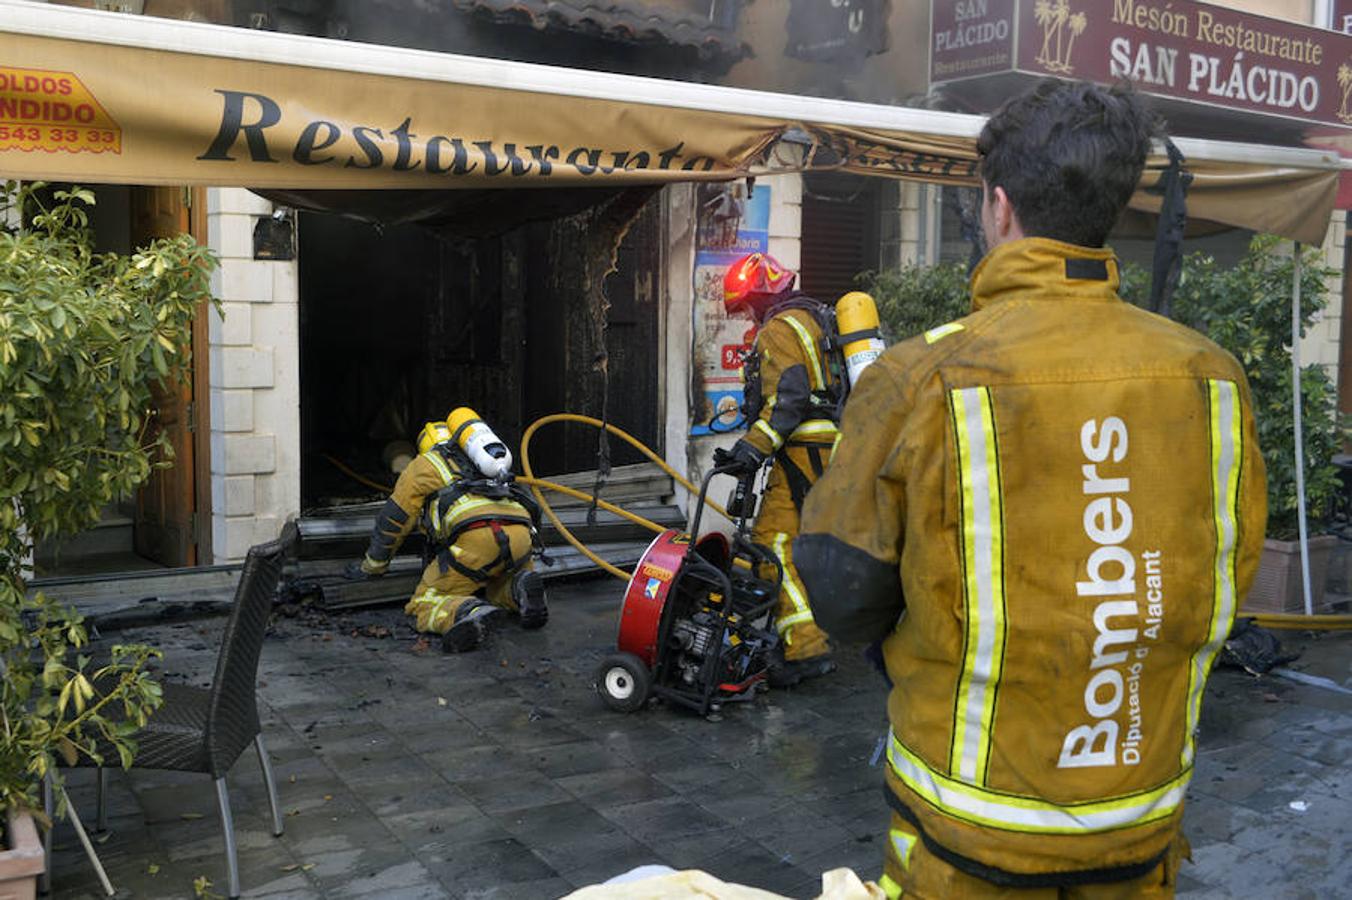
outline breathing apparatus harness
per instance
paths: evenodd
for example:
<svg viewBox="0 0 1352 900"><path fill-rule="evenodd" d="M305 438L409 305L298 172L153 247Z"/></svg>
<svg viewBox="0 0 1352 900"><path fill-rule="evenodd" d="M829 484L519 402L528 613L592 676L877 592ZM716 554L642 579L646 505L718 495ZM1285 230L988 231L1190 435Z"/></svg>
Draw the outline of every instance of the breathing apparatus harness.
<svg viewBox="0 0 1352 900"><path fill-rule="evenodd" d="M809 395L811 409L807 418L827 419L838 427L850 389L844 348L852 342L880 338L878 327L854 330L846 334L840 333L835 306L796 291L773 302L766 309L762 320L767 322L781 313L796 309L806 311L817 324L821 332L817 350L823 365L825 388L812 390ZM784 443L774 454L776 462L782 466L795 507L800 510L810 487L823 473L825 465L824 452L829 449L821 443L798 440L786 436ZM759 354L754 348L743 355L744 401L741 411L746 422L753 423L759 418L765 403ZM789 458L789 447L804 447L814 476L812 480Z"/></svg>
<svg viewBox="0 0 1352 900"><path fill-rule="evenodd" d="M811 400L815 417L828 418L838 425L850 388L847 370L845 347L855 342L881 339L880 329L876 326L862 328L841 334L835 306L801 293L793 293L770 304L766 309L763 320L768 321L779 314L796 308L810 313L822 332L818 347L826 366L825 374L829 383L826 389L811 392ZM748 422L758 418L764 402L760 373L759 353L752 349L743 354L745 397L741 412Z"/></svg>
<svg viewBox="0 0 1352 900"><path fill-rule="evenodd" d="M533 555L548 563L540 535L542 515L539 505L527 489L515 483L514 477L509 471L505 477L491 478L484 475L453 438L432 448L452 467L457 477L429 497L424 505L420 523L427 538L428 553L437 559L443 572L452 569L476 581L486 581L500 564L507 571L513 571ZM499 549L498 555L481 568L471 568L458 561L452 548L462 533L477 528L490 528ZM459 501L470 495L493 502L518 504L526 511L526 516L504 514L500 511L465 518L448 531L441 526ZM531 535L531 551L519 559L512 556L509 539L502 526L511 524L527 525Z"/></svg>

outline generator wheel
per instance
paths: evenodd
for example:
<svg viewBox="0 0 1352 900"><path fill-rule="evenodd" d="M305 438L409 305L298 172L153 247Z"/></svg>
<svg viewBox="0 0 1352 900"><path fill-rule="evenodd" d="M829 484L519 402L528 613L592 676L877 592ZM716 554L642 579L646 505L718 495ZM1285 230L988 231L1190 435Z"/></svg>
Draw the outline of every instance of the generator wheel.
<svg viewBox="0 0 1352 900"><path fill-rule="evenodd" d="M650 682L650 674L645 664L635 654L620 652L606 657L597 668L595 678L595 687L607 706L615 710L628 713L640 709L647 700Z"/></svg>

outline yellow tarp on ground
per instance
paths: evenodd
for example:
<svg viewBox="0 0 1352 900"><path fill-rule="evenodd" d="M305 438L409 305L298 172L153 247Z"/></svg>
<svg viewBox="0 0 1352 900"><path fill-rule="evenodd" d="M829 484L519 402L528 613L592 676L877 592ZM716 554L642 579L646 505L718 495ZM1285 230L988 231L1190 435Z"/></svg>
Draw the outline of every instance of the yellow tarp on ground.
<svg viewBox="0 0 1352 900"><path fill-rule="evenodd" d="M582 888L565 896L562 900L788 900L781 895L755 888L722 881L700 870L688 870L621 883L596 885ZM841 868L822 873L822 890L815 900L884 900L885 894L874 882L864 882L849 868Z"/></svg>

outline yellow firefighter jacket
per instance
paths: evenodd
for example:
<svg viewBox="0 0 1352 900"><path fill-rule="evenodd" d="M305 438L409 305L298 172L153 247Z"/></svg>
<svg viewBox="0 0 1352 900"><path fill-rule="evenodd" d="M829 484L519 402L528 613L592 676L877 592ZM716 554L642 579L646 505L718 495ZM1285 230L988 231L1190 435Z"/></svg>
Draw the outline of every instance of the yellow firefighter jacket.
<svg viewBox="0 0 1352 900"><path fill-rule="evenodd" d="M399 477L393 492L378 514L364 563L367 571L383 571L404 540L421 519L432 547L442 548L452 543L465 528L476 523L492 521L532 525L532 514L515 499L483 497L471 491L446 491L464 480L458 463L436 446L412 460Z"/></svg>
<svg viewBox="0 0 1352 900"><path fill-rule="evenodd" d="M752 364L747 371L747 415L754 419L744 439L766 456L776 453L789 443L833 443L837 434L836 422L840 377L833 371L824 344L823 329L811 312L801 308L788 308L771 315L756 334Z"/></svg>
<svg viewBox="0 0 1352 900"><path fill-rule="evenodd" d="M1156 864L1179 827L1205 681L1255 571L1266 519L1265 482L1244 375L1234 359L1200 334L1117 299L1118 265L1111 252L1028 238L993 249L972 275L973 314L889 349L861 378L846 409L838 451L807 502L794 556L818 623L836 640L880 640L890 683L887 788L892 808L918 827L931 850L971 874L1014 887L1134 878Z"/></svg>

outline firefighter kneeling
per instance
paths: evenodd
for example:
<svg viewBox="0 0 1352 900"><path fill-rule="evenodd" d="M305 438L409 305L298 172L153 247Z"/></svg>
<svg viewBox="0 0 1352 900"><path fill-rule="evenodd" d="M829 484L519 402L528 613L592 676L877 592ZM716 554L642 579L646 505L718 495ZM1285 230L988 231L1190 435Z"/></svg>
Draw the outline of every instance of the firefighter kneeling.
<svg viewBox="0 0 1352 900"><path fill-rule="evenodd" d="M383 576L403 540L417 525L427 537L427 566L404 612L415 617L418 631L441 634L443 650L462 653L481 645L493 624L506 613L518 613L522 627L533 630L546 624L548 613L542 578L530 568L538 547L539 509L527 492L512 481L510 451L472 410L462 407L452 412L446 422L428 422L419 437L419 455L405 468L377 518L365 559L348 567L352 575Z"/></svg>

